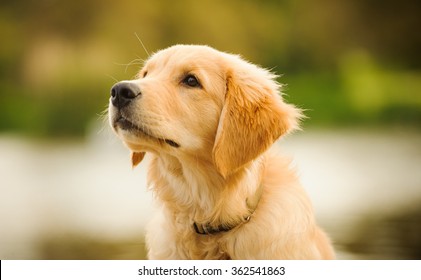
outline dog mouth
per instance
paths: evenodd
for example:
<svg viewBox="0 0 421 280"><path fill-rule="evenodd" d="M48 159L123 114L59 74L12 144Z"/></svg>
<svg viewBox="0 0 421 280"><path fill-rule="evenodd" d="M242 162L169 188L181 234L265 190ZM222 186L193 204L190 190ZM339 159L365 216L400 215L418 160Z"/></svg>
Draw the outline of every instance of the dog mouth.
<svg viewBox="0 0 421 280"><path fill-rule="evenodd" d="M114 125L123 130L129 131L130 132L135 131L133 132L139 133L149 138L157 140L160 142L164 142L169 145L175 148L181 147L180 146L180 145L174 141L170 139L163 138L157 137L153 135L148 131L136 125L132 122L122 116L121 116L115 121Z"/></svg>

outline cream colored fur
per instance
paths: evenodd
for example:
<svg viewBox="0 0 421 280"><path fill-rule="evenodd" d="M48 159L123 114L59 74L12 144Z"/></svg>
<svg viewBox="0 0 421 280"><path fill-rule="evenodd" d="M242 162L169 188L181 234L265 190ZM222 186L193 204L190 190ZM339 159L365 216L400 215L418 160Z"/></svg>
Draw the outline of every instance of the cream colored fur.
<svg viewBox="0 0 421 280"><path fill-rule="evenodd" d="M137 79L128 82L139 88L139 94L125 108L118 108L110 103L109 112L110 122L116 133L132 152L132 165L138 165L146 151L153 156L149 170L148 181L158 205L158 209L148 228L146 239L149 259L333 259L334 253L330 242L325 234L316 224L311 204L288 160L269 149L279 137L297 128L301 111L283 101L280 90L273 74L244 60L238 56L221 52L205 46L177 45L153 54L146 62ZM239 224L230 231L209 235L198 235L193 228L193 222L217 224ZM246 199L253 196L261 184L264 192L249 222L242 223L242 219L248 212ZM120 117L129 121L136 126L130 129L122 127L119 123ZM190 86L185 81L191 75L197 79L199 86ZM170 145L168 140L175 142L178 146Z"/></svg>

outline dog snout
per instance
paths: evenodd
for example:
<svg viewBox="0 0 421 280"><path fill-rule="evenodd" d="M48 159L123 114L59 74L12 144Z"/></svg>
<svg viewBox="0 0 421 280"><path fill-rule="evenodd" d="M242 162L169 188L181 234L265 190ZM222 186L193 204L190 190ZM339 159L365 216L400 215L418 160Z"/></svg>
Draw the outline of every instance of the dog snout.
<svg viewBox="0 0 421 280"><path fill-rule="evenodd" d="M111 103L116 107L121 109L122 108L128 105L132 100L141 95L141 92L139 87L135 84L131 82L120 82L116 84L111 88Z"/></svg>

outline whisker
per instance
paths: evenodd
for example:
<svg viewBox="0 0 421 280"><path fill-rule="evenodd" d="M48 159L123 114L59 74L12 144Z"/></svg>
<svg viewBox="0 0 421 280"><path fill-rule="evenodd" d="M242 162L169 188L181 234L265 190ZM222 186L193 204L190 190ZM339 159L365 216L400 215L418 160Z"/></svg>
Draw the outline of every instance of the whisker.
<svg viewBox="0 0 421 280"><path fill-rule="evenodd" d="M119 82L118 79L117 79L111 75L107 74L104 75L110 78L116 82Z"/></svg>
<svg viewBox="0 0 421 280"><path fill-rule="evenodd" d="M103 122L107 122L108 120L108 104L105 109L99 113L97 113L98 119L102 120Z"/></svg>
<svg viewBox="0 0 421 280"><path fill-rule="evenodd" d="M125 73L127 73L128 67L132 66L133 65L143 65L144 61L144 60L140 58L135 58L137 59L134 59L128 63L113 63L116 65L121 66L125 66Z"/></svg>
<svg viewBox="0 0 421 280"><path fill-rule="evenodd" d="M141 44L144 50L148 56L149 57L150 55L148 51L140 38L136 32L134 33L136 37Z"/></svg>
<svg viewBox="0 0 421 280"><path fill-rule="evenodd" d="M101 121L101 124L97 132L97 134L101 134L102 133L107 129L109 128L108 121L108 105L107 105L104 110L99 113L96 114L99 121Z"/></svg>

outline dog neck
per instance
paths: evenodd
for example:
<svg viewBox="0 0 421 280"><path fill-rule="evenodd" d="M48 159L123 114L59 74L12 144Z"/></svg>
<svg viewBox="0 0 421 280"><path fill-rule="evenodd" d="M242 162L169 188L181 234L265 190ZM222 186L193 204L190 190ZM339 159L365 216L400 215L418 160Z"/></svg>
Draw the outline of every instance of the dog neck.
<svg viewBox="0 0 421 280"><path fill-rule="evenodd" d="M200 224L195 222L193 224L196 233L203 235L216 234L229 231L249 221L254 213L257 207L263 192L263 183L258 188L253 196L246 199L246 204L248 209L248 213L244 216L242 220L234 224L221 224L214 226L209 223Z"/></svg>
<svg viewBox="0 0 421 280"><path fill-rule="evenodd" d="M180 161L177 157L165 156L159 156L152 159L149 176L149 181L158 199L162 201L169 211L174 215L173 219L178 221L181 219L193 229L193 224L197 225L196 232L203 232L203 224L207 228L219 228L225 231L248 220L255 209L260 198L262 186L261 181L264 165L262 156L251 162L226 178L221 177L212 162L199 160L192 158L184 158Z"/></svg>

